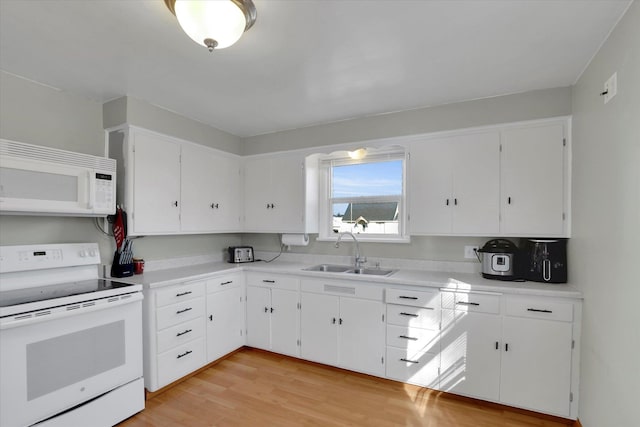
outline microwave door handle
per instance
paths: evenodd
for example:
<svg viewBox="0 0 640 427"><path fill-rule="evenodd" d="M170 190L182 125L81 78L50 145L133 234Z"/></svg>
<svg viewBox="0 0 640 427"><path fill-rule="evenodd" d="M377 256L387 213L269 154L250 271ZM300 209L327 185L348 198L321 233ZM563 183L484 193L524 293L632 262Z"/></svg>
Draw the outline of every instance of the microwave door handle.
<svg viewBox="0 0 640 427"><path fill-rule="evenodd" d="M94 208L95 200L95 179L93 178L93 174L92 170L87 172L88 184L88 200L87 207L88 209L92 209Z"/></svg>

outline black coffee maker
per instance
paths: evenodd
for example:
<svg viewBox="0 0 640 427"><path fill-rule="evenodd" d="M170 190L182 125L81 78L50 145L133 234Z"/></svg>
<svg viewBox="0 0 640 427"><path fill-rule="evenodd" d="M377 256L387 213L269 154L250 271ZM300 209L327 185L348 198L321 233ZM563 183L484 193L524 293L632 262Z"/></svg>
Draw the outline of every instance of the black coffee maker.
<svg viewBox="0 0 640 427"><path fill-rule="evenodd" d="M521 244L521 277L526 280L551 283L567 283L567 239L522 239Z"/></svg>

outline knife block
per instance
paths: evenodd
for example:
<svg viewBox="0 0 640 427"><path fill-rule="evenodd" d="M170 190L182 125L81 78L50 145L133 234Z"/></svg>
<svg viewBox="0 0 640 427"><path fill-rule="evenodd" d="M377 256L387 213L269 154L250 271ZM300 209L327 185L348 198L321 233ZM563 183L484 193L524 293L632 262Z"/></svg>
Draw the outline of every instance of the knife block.
<svg viewBox="0 0 640 427"><path fill-rule="evenodd" d="M121 264L121 259L127 257L124 257L125 253L120 253L116 250L114 254L114 257L111 269L111 277L119 278L132 276L134 273L134 266L133 262Z"/></svg>

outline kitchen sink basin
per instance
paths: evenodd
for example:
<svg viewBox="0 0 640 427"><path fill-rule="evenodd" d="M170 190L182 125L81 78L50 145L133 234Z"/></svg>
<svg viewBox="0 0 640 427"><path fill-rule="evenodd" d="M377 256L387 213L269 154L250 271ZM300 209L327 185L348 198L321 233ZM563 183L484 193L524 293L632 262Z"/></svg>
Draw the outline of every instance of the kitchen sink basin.
<svg viewBox="0 0 640 427"><path fill-rule="evenodd" d="M365 275L388 276L395 272L395 270L390 270L374 268L354 268L351 266L337 265L325 264L322 264L302 269L308 271L324 272L339 273L358 274Z"/></svg>
<svg viewBox="0 0 640 427"><path fill-rule="evenodd" d="M325 264L316 265L302 270L309 271L330 272L339 273L346 272L353 269L353 267L349 266L337 265Z"/></svg>

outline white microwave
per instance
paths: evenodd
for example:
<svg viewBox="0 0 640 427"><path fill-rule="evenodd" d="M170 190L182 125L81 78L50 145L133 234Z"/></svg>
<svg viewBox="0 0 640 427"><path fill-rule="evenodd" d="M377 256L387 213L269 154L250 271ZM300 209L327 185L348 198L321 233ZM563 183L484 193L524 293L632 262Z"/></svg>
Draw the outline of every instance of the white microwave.
<svg viewBox="0 0 640 427"><path fill-rule="evenodd" d="M56 215L65 216L104 216L115 213L116 203L116 161L112 159L35 145L0 139L0 214Z"/></svg>

